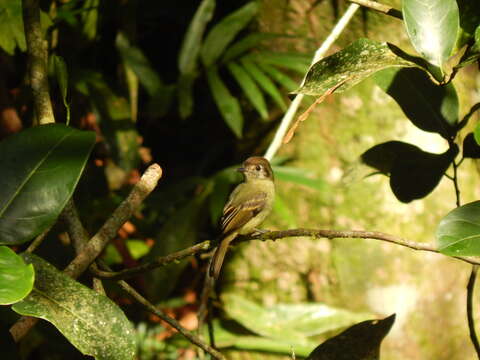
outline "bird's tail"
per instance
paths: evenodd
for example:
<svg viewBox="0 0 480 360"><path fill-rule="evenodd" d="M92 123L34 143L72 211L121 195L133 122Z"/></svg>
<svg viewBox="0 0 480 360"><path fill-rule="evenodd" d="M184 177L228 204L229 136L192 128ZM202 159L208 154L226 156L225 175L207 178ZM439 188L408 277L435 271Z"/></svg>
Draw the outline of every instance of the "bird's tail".
<svg viewBox="0 0 480 360"><path fill-rule="evenodd" d="M212 262L209 271L210 276L217 280L220 274L221 268L226 254L230 243L237 236L237 232L233 232L222 239L214 254Z"/></svg>

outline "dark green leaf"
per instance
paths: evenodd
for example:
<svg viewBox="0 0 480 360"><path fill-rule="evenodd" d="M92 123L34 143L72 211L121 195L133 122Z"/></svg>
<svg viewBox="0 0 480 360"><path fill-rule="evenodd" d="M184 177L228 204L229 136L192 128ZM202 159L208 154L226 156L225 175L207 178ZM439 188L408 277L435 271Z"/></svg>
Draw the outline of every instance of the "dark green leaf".
<svg viewBox="0 0 480 360"><path fill-rule="evenodd" d="M468 158L480 159L480 146L475 139L473 133L469 133L464 139L463 144L463 157Z"/></svg>
<svg viewBox="0 0 480 360"><path fill-rule="evenodd" d="M150 251L150 247L143 240L127 239L125 243L128 250L133 259L138 259L146 255ZM115 264L122 263L122 259L121 255L113 244L109 244L105 249L102 259L108 264Z"/></svg>
<svg viewBox="0 0 480 360"><path fill-rule="evenodd" d="M182 74L179 78L177 87L178 103L178 109L180 117L183 119L190 117L193 111L194 105L193 88L195 77L191 74Z"/></svg>
<svg viewBox="0 0 480 360"><path fill-rule="evenodd" d="M267 74L278 83L282 86L288 91L292 91L298 87L298 83L290 78L290 77L279 70L273 66L263 62L257 62L258 66Z"/></svg>
<svg viewBox="0 0 480 360"><path fill-rule="evenodd" d="M216 3L216 0L202 0L185 34L178 58L178 67L182 75L188 74L191 75L195 72L196 65L202 42L203 34L207 25L210 21L213 15Z"/></svg>
<svg viewBox="0 0 480 360"><path fill-rule="evenodd" d="M425 72L417 68L389 68L376 73L374 77L376 83L399 104L405 114L412 122L416 126L424 131L435 132L448 139L455 134L458 120L459 105L457 94L455 88L451 83L444 86L438 86L433 83Z"/></svg>
<svg viewBox="0 0 480 360"><path fill-rule="evenodd" d="M458 153L458 147L453 147L442 154L435 154L426 152L413 145L397 141L391 141L374 146L363 154L362 153L361 159L364 163L376 169L385 174L390 175L390 186L395 196L401 201L407 203L413 200L422 198L427 195L436 187L453 160Z"/></svg>
<svg viewBox="0 0 480 360"><path fill-rule="evenodd" d="M211 67L207 72L207 78L209 86L216 104L224 120L229 127L238 138L242 138L243 120L240 105L237 99L233 97L223 82L219 75L217 67Z"/></svg>
<svg viewBox="0 0 480 360"><path fill-rule="evenodd" d="M304 85L294 93L300 93L308 95L322 96L330 89L337 87L336 91L341 92L350 88L376 72L391 67L416 67L417 65L396 55L391 49L387 43L381 43L366 39L359 39L342 50L315 63L308 71Z"/></svg>
<svg viewBox="0 0 480 360"><path fill-rule="evenodd" d="M33 290L28 297L12 306L13 310L22 315L38 317L50 322L79 350L84 354L93 356L100 360L134 360L136 346L134 328L117 305L107 297L88 288L67 276L45 261L33 254L26 253L22 255L26 262L34 265L36 276Z"/></svg>
<svg viewBox="0 0 480 360"><path fill-rule="evenodd" d="M230 61L235 60L236 58L262 43L263 41L277 37L278 36L273 34L257 33L253 33L244 37L236 42L227 49L224 54L222 58L222 62L226 63Z"/></svg>
<svg viewBox="0 0 480 360"><path fill-rule="evenodd" d="M254 62L277 66L283 68L295 71L296 72L303 76L309 68L311 60L312 59L308 56L300 54L292 54L276 53L264 51L260 51L249 55Z"/></svg>
<svg viewBox="0 0 480 360"><path fill-rule="evenodd" d="M26 51L26 45L23 22L22 11L22 0L0 0L0 46L9 54L12 56L17 45L21 51Z"/></svg>
<svg viewBox="0 0 480 360"><path fill-rule="evenodd" d="M440 253L453 256L480 256L480 201L476 201L454 209L441 220L437 228L436 236Z"/></svg>
<svg viewBox="0 0 480 360"><path fill-rule="evenodd" d="M164 256L188 247L193 245L199 240L198 229L198 225L202 217L205 213L203 211L205 201L212 191L212 183L206 181L201 185L205 186L200 194L193 197L193 199L173 213L169 219L165 222L156 236L156 241L146 258L148 262L159 256ZM176 285L176 281L187 264L189 260L182 260L177 263L171 264L166 267L159 268L153 271L148 274L150 297L156 300L166 298Z"/></svg>
<svg viewBox="0 0 480 360"><path fill-rule="evenodd" d="M224 18L209 31L201 50L201 55L204 66L209 67L214 64L239 32L247 26L257 13L259 7L256 2L250 2Z"/></svg>
<svg viewBox="0 0 480 360"><path fill-rule="evenodd" d="M99 14L99 6L100 0L85 0L83 4L83 8L81 14L82 19L81 23L83 26L82 32L88 40L94 40L97 34L97 26Z"/></svg>
<svg viewBox="0 0 480 360"><path fill-rule="evenodd" d="M426 60L441 68L445 62L450 56L455 45L456 40L459 27L459 12L456 0L402 0L402 9L405 25L411 42L415 48Z"/></svg>
<svg viewBox="0 0 480 360"><path fill-rule="evenodd" d="M68 84L68 75L67 66L64 59L60 56L53 54L50 57L51 67L55 76L55 79L58 84L64 105L66 109L66 124L68 125L70 121L70 107L67 100Z"/></svg>
<svg viewBox="0 0 480 360"><path fill-rule="evenodd" d="M232 61L227 64L228 68L235 79L242 89L245 95L261 116L264 120L268 118L268 111L266 103L262 93L254 81L249 74L245 71L243 67Z"/></svg>
<svg viewBox="0 0 480 360"><path fill-rule="evenodd" d="M367 314L354 313L346 310L335 308L322 304L279 304L266 308L237 295L230 294L222 296L224 305L224 309L231 318L235 320L254 333L273 339L287 341L293 341L300 344L308 344L307 337L320 334L350 325L355 322L368 318Z"/></svg>
<svg viewBox="0 0 480 360"><path fill-rule="evenodd" d="M371 360L380 359L380 349L381 343L390 330L394 323L395 319L395 314L381 320L369 320L356 324L339 334L329 339L318 346L307 358L307 360Z"/></svg>
<svg viewBox="0 0 480 360"><path fill-rule="evenodd" d="M163 90L164 85L158 74L151 65L150 62L139 48L131 45L128 39L124 33L120 32L117 35L115 42L116 47L124 63L133 70L133 71L137 76L140 82L145 88L150 96L154 96Z"/></svg>
<svg viewBox="0 0 480 360"><path fill-rule="evenodd" d="M20 244L30 240L50 227L54 222L73 193L95 141L95 134L91 132L81 131L59 124L52 124L30 128L7 138L0 143L0 168L2 172L0 179L0 244Z"/></svg>
<svg viewBox="0 0 480 360"><path fill-rule="evenodd" d="M35 276L33 266L25 264L22 258L9 248L5 246L0 246L0 305L8 305L19 301L29 294L33 287L34 280Z"/></svg>
<svg viewBox="0 0 480 360"><path fill-rule="evenodd" d="M234 184L238 184L240 180L238 172L235 171L234 168L230 167L219 172L212 179L214 183L214 187L211 194L209 198L209 207L211 220L213 226L218 226L218 222L222 213L223 208L227 201L230 193Z"/></svg>
<svg viewBox="0 0 480 360"><path fill-rule="evenodd" d="M259 85L266 93L270 95L275 102L282 110L286 111L287 107L283 99L281 94L274 83L270 80L254 62L250 60L249 56L245 56L241 59L241 63L245 69L250 75Z"/></svg>

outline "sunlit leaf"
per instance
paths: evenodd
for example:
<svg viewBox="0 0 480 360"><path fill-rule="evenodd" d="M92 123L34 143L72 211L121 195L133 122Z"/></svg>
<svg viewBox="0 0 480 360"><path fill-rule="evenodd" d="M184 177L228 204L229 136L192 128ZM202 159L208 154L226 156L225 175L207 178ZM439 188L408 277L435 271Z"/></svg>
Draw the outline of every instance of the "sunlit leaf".
<svg viewBox="0 0 480 360"><path fill-rule="evenodd" d="M216 0L203 0L197 9L193 18L184 36L178 59L178 67L181 74L192 74L195 70L198 57L202 45L202 41L203 34L207 25L210 21L213 15L216 3Z"/></svg>
<svg viewBox="0 0 480 360"><path fill-rule="evenodd" d="M92 290L72 279L36 255L25 253L23 257L26 262L34 265L36 277L33 290L28 297L12 306L13 310L20 314L41 318L50 322L79 350L84 354L93 356L100 360L134 360L136 347L134 329L132 325L118 306L107 297Z"/></svg>
<svg viewBox="0 0 480 360"><path fill-rule="evenodd" d="M295 342L299 344L307 344L307 337L320 334L347 326L358 321L368 318L368 314L355 313L347 310L331 307L324 304L311 303L297 304L279 304L268 307L264 307L240 296L232 294L228 294L223 296L224 309L231 318L235 320L254 333L260 335L273 339Z"/></svg>
<svg viewBox="0 0 480 360"><path fill-rule="evenodd" d="M19 255L9 248L5 246L0 246L0 305L8 305L19 301L29 294L33 287L34 280L35 276L33 267L31 264L27 265Z"/></svg>
<svg viewBox="0 0 480 360"><path fill-rule="evenodd" d="M14 51L17 45L24 52L26 49L26 45L22 13L22 0L0 0L0 47L4 49L8 54L13 55Z"/></svg>
<svg viewBox="0 0 480 360"><path fill-rule="evenodd" d="M95 141L95 136L93 132L82 131L59 124L50 124L27 129L11 136L0 142L0 167L2 171L0 178L0 244L20 244L30 240L50 227L55 221L73 192L76 186Z"/></svg>
<svg viewBox="0 0 480 360"><path fill-rule="evenodd" d="M390 68L377 72L374 76L376 84L396 101L413 124L424 131L435 132L448 139L455 134L459 114L459 106L458 97L455 88L452 83L444 86L437 85L432 82L426 72L416 68Z"/></svg>
<svg viewBox="0 0 480 360"><path fill-rule="evenodd" d="M405 25L411 42L417 51L427 60L438 67L442 67L445 62L450 56L454 47L459 27L459 12L456 0L402 0L402 9Z"/></svg>
<svg viewBox="0 0 480 360"><path fill-rule="evenodd" d="M395 319L395 314L381 320L368 320L354 325L337 335L320 344L307 358L307 360L373 360L380 359L380 349L381 343L390 330L394 323Z"/></svg>
<svg viewBox="0 0 480 360"><path fill-rule="evenodd" d="M315 63L308 71L304 85L295 92L309 95L320 96L329 90L337 86L336 92L341 92L350 88L378 71L391 67L416 67L416 64L397 55L393 52L389 44L385 43L381 43L366 39L359 39L342 50Z"/></svg>
<svg viewBox="0 0 480 360"><path fill-rule="evenodd" d="M201 50L201 55L202 61L205 67L208 67L214 64L225 50L226 48L240 31L245 28L254 17L257 14L259 6L257 2L252 1L225 17L209 31Z"/></svg>
<svg viewBox="0 0 480 360"><path fill-rule="evenodd" d="M255 82L250 75L246 72L244 68L232 61L227 64L228 68L234 78L242 89L245 95L261 116L264 120L268 118L268 111L266 103L262 93Z"/></svg>
<svg viewBox="0 0 480 360"><path fill-rule="evenodd" d="M238 138L242 138L243 118L240 105L237 99L233 97L228 89L223 82L219 75L217 67L212 66L207 72L207 78L209 86L216 104L224 120L229 127Z"/></svg>
<svg viewBox="0 0 480 360"><path fill-rule="evenodd" d="M475 201L454 209L441 220L437 228L436 235L439 251L447 255L454 256L480 256L480 201Z"/></svg>
<svg viewBox="0 0 480 360"><path fill-rule="evenodd" d="M285 111L287 108L285 102L282 97L282 95L276 86L272 81L248 56L241 57L241 64L250 75L266 93L270 95L270 96L281 109Z"/></svg>

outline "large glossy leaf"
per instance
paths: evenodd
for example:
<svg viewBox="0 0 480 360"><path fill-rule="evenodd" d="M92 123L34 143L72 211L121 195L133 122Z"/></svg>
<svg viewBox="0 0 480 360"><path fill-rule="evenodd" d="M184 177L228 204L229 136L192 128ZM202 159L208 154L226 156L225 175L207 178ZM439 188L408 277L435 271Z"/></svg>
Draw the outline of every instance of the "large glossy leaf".
<svg viewBox="0 0 480 360"><path fill-rule="evenodd" d="M259 6L257 2L252 1L224 18L209 31L201 50L201 55L203 63L206 68L214 64L225 50L226 48L240 31L245 28L257 13Z"/></svg>
<svg viewBox="0 0 480 360"><path fill-rule="evenodd" d="M14 303L23 299L32 289L35 275L33 267L31 264L27 265L19 255L9 248L5 246L0 246L0 305L6 305Z"/></svg>
<svg viewBox="0 0 480 360"><path fill-rule="evenodd" d="M417 68L390 68L377 72L374 76L376 84L396 101L413 124L425 131L435 132L448 139L455 134L459 113L459 106L458 97L455 88L452 83L444 86L440 86L433 83L430 79L427 73Z"/></svg>
<svg viewBox="0 0 480 360"><path fill-rule="evenodd" d="M218 109L226 123L233 132L238 138L242 138L243 118L240 105L237 99L232 96L230 92L221 79L216 67L212 66L207 72L207 78L209 86Z"/></svg>
<svg viewBox="0 0 480 360"><path fill-rule="evenodd" d="M440 222L437 228L436 235L439 251L447 255L456 256L480 256L480 201L476 201L457 208L448 213Z"/></svg>
<svg viewBox="0 0 480 360"><path fill-rule="evenodd" d="M263 94L260 90L255 82L250 75L246 72L244 68L233 61L232 61L227 64L228 68L234 78L242 89L245 95L261 116L264 120L268 118L268 111Z"/></svg>
<svg viewBox="0 0 480 360"><path fill-rule="evenodd" d="M93 356L100 360L134 360L136 347L134 329L132 325L118 306L107 297L88 288L67 276L42 259L32 254L26 253L22 255L26 262L34 265L36 276L34 288L28 297L12 306L13 310L20 314L41 318L50 322L78 349L84 354Z"/></svg>
<svg viewBox="0 0 480 360"><path fill-rule="evenodd" d="M202 42L202 38L206 27L213 15L216 3L216 0L203 0L199 6L185 34L178 58L178 67L181 74L192 74L195 70L196 65Z"/></svg>
<svg viewBox="0 0 480 360"><path fill-rule="evenodd" d="M368 318L369 314L354 313L347 310L335 308L322 304L313 303L297 304L278 304L267 308L255 303L240 296L232 294L223 295L224 309L228 315L248 329L256 334L274 339L286 341L291 341L301 344L307 344L307 337L320 334L350 325L358 321Z"/></svg>
<svg viewBox="0 0 480 360"><path fill-rule="evenodd" d="M388 333L393 325L395 320L395 314L381 320L368 320L354 325L337 335L320 344L307 358L307 360L373 360L380 359L380 346L382 341Z"/></svg>
<svg viewBox="0 0 480 360"><path fill-rule="evenodd" d="M0 47L4 49L8 54L13 55L15 48L18 46L22 51L26 51L26 45L23 22L22 11L22 0L0 0Z"/></svg>
<svg viewBox="0 0 480 360"><path fill-rule="evenodd" d="M450 56L454 47L459 27L459 12L456 0L402 0L402 10L405 24L410 40L417 51L427 60L440 68Z"/></svg>
<svg viewBox="0 0 480 360"><path fill-rule="evenodd" d="M416 64L401 57L395 54L387 43L381 43L367 39L359 39L342 50L315 63L308 71L304 85L294 93L300 93L308 95L321 96L331 89L336 87L337 92L345 91L368 77L378 71L391 67L416 67Z"/></svg>
<svg viewBox="0 0 480 360"><path fill-rule="evenodd" d="M286 111L287 108L285 102L282 97L282 95L276 86L273 82L247 55L241 58L241 63L244 68L250 75L258 84L275 102L282 110Z"/></svg>
<svg viewBox="0 0 480 360"><path fill-rule="evenodd" d="M30 240L52 225L73 193L95 141L95 133L82 131L59 124L51 124L31 128L11 136L0 142L0 170L2 174L0 178L0 244L20 244Z"/></svg>
<svg viewBox="0 0 480 360"><path fill-rule="evenodd" d="M395 196L401 201L406 203L416 199L422 198L429 194L438 184L454 158L458 153L458 147L453 147L442 154L435 154L426 152L415 146L410 144L398 141L391 141L374 146L361 155L361 160L366 164L376 169L380 172L390 176L390 186Z"/></svg>

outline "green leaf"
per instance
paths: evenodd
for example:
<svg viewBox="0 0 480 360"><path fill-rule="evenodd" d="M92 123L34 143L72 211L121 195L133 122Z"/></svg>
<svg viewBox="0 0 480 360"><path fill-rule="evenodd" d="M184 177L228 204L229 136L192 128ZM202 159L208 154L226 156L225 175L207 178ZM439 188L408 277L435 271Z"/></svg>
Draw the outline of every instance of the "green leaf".
<svg viewBox="0 0 480 360"><path fill-rule="evenodd" d="M475 139L473 133L469 133L464 139L463 144L463 149L462 154L464 158L468 158L479 159L480 157L480 146Z"/></svg>
<svg viewBox="0 0 480 360"><path fill-rule="evenodd" d="M146 255L150 251L150 247L142 240L128 239L125 243L133 259L137 260ZM122 258L120 254L113 244L109 244L106 248L103 256L103 260L108 264L114 264L122 262Z"/></svg>
<svg viewBox="0 0 480 360"><path fill-rule="evenodd" d="M370 166L387 175L390 175L390 186L397 199L403 202L407 203L413 200L422 198L429 194L438 184L458 153L458 148L456 145L442 154L435 154L424 151L413 145L397 141L390 141L385 143L379 144L371 148L361 155L361 161Z"/></svg>
<svg viewBox="0 0 480 360"><path fill-rule="evenodd" d="M474 138L477 144L480 145L480 123L477 123L476 127L475 125L474 134Z"/></svg>
<svg viewBox="0 0 480 360"><path fill-rule="evenodd" d="M30 128L11 136L0 142L0 167L2 174L0 178L0 244L19 244L29 241L53 225L66 203L73 193L95 141L95 132L82 131L60 124L50 124Z"/></svg>
<svg viewBox="0 0 480 360"><path fill-rule="evenodd" d="M326 192L331 189L327 182L321 179L316 178L314 174L304 169L297 168L284 166L273 166L275 177L278 180L290 182L306 186L322 192Z"/></svg>
<svg viewBox="0 0 480 360"><path fill-rule="evenodd" d="M347 326L358 321L368 318L369 314L354 313L347 310L335 308L322 304L315 303L293 304L279 304L266 308L259 305L238 295L230 294L222 296L224 309L229 316L254 333L272 339L295 342L299 344L308 344L307 337L317 335Z"/></svg>
<svg viewBox="0 0 480 360"><path fill-rule="evenodd" d="M262 70L278 83L282 86L288 91L292 91L298 87L298 82L293 80L287 75L282 72L273 66L266 63L261 62L257 62L257 64L261 69Z"/></svg>
<svg viewBox="0 0 480 360"><path fill-rule="evenodd" d="M380 349L381 343L390 330L394 323L395 319L395 314L381 320L368 320L354 325L337 335L329 339L321 344L308 356L306 360L328 360L332 359L365 360L369 360L380 359Z"/></svg>
<svg viewBox="0 0 480 360"><path fill-rule="evenodd" d="M201 55L204 66L209 67L214 64L239 32L247 26L257 13L259 7L257 2L250 2L224 18L209 31L201 50Z"/></svg>
<svg viewBox="0 0 480 360"><path fill-rule="evenodd" d="M50 57L50 65L52 72L55 76L55 79L58 84L64 105L66 109L66 124L69 125L70 119L70 107L67 100L68 86L68 73L67 66L64 59L60 56L53 54Z"/></svg>
<svg viewBox="0 0 480 360"><path fill-rule="evenodd" d="M458 97L455 88L452 83L444 86L440 86L432 83L427 73L417 68L390 68L377 72L374 76L375 81L378 86L395 100L412 123L419 128L425 131L438 133L443 137L448 139L456 134L456 125L458 121L459 105Z"/></svg>
<svg viewBox="0 0 480 360"><path fill-rule="evenodd" d="M415 48L426 60L441 68L445 62L450 56L455 45L459 28L459 11L456 0L402 0L402 11L407 32L411 42Z"/></svg>
<svg viewBox="0 0 480 360"><path fill-rule="evenodd" d="M194 106L193 87L195 78L193 74L183 74L179 77L177 85L178 105L179 116L183 119L190 117L193 111Z"/></svg>
<svg viewBox="0 0 480 360"><path fill-rule="evenodd" d="M133 70L142 85L146 90L150 96L154 96L160 92L163 89L164 85L157 72L152 67L150 62L146 57L140 48L137 47L130 44L129 40L123 32L118 32L115 42L115 45L124 63Z"/></svg>
<svg viewBox="0 0 480 360"><path fill-rule="evenodd" d="M235 60L236 58L262 43L263 41L274 38L279 37L273 34L259 33L253 33L244 37L236 42L227 49L224 54L222 58L222 62L227 63L230 61Z"/></svg>
<svg viewBox="0 0 480 360"><path fill-rule="evenodd" d="M195 70L198 57L202 43L203 34L207 25L210 21L213 15L216 4L216 0L202 0L185 34L180 51L178 59L178 67L182 75L187 74L192 74Z"/></svg>
<svg viewBox="0 0 480 360"><path fill-rule="evenodd" d="M0 246L0 305L8 305L19 301L29 294L33 287L35 275L33 267L31 264L28 265L24 263L23 259L12 250L5 246Z"/></svg>
<svg viewBox="0 0 480 360"><path fill-rule="evenodd" d="M296 216L292 210L291 205L286 201L283 198L280 194L276 193L274 202L273 207L273 212L284 220L289 228L293 228L297 227Z"/></svg>
<svg viewBox="0 0 480 360"><path fill-rule="evenodd" d="M456 208L446 215L440 222L437 228L436 235L439 251L445 255L456 256L480 256L480 201L475 201Z"/></svg>
<svg viewBox="0 0 480 360"><path fill-rule="evenodd" d="M24 33L24 29L22 13L22 0L0 0L0 45L9 55L13 55L16 47L18 46L21 51L26 51L26 42Z"/></svg>
<svg viewBox="0 0 480 360"><path fill-rule="evenodd" d="M395 54L388 43L381 43L366 39L359 39L342 50L315 63L308 72L303 86L295 92L315 96L322 96L330 89L337 87L336 92L342 92L352 87L378 71L391 67L414 67L418 66L413 62L405 59Z"/></svg>
<svg viewBox="0 0 480 360"><path fill-rule="evenodd" d="M302 54L294 54L276 53L265 51L260 51L249 55L254 62L277 66L283 68L295 71L296 72L303 76L307 71L310 67L311 59L310 57Z"/></svg>
<svg viewBox="0 0 480 360"><path fill-rule="evenodd" d="M37 317L51 322L74 346L84 354L93 356L100 360L134 360L136 346L134 328L120 308L107 297L90 289L67 276L39 257L33 254L24 253L22 256L27 263L32 263L35 269L36 277L33 290L28 297L12 306L13 310L22 315Z"/></svg>
<svg viewBox="0 0 480 360"><path fill-rule="evenodd" d="M240 105L237 99L233 97L223 82L219 75L218 70L215 66L213 66L207 70L207 78L209 86L216 104L224 120L229 127L238 138L242 138L243 118Z"/></svg>
<svg viewBox="0 0 480 360"><path fill-rule="evenodd" d="M268 118L268 111L266 103L262 93L254 81L249 74L245 71L243 67L232 61L227 64L229 70L235 79L242 89L245 95L261 116L263 120Z"/></svg>
<svg viewBox="0 0 480 360"><path fill-rule="evenodd" d="M250 75L259 85L266 93L270 95L277 105L284 111L286 111L287 107L283 99L281 94L274 83L270 79L254 62L250 60L249 56L244 56L241 60L241 64Z"/></svg>
<svg viewBox="0 0 480 360"><path fill-rule="evenodd" d="M94 40L97 34L97 26L99 14L98 10L99 8L100 0L85 0L83 4L83 11L80 13L82 18L81 24L83 25L82 31L84 35L88 40Z"/></svg>
<svg viewBox="0 0 480 360"><path fill-rule="evenodd" d="M212 180L214 184L212 192L209 198L209 205L210 215L211 221L213 226L218 226L218 222L229 195L232 189L232 184L238 184L240 180L238 172L236 172L234 167L230 167L220 171L214 176Z"/></svg>

